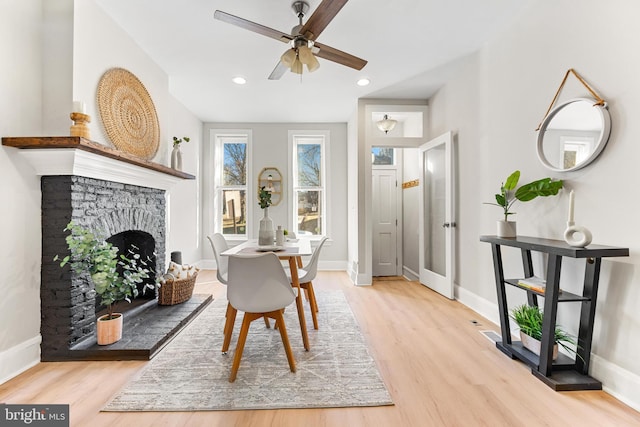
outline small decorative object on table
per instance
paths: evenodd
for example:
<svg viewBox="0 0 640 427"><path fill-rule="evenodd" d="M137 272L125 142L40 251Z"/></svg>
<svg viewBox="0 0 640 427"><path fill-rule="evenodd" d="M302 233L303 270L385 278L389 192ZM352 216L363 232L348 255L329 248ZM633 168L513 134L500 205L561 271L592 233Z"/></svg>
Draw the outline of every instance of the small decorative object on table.
<svg viewBox="0 0 640 427"><path fill-rule="evenodd" d="M569 198L569 211L567 224L567 228L564 233L564 239L571 247L586 247L592 242L592 234L585 226L576 226L574 220L574 209L575 201L574 190L571 190Z"/></svg>
<svg viewBox="0 0 640 427"><path fill-rule="evenodd" d="M261 186L259 193L259 205L264 211L264 217L260 221L258 244L260 246L269 246L274 244L275 236L272 219L268 215L268 209L271 204L271 192L266 190L265 186Z"/></svg>
<svg viewBox="0 0 640 427"><path fill-rule="evenodd" d="M512 205L518 200L525 203L538 197L544 197L558 194L559 190L563 187L563 181L549 178L545 178L528 183L516 189L520 176L520 171L516 169L501 186L500 193L495 195L496 203L485 203L503 208L504 220L498 220L497 225L497 237L511 238L516 237L516 222L508 220L509 216L516 213L511 211Z"/></svg>
<svg viewBox="0 0 640 427"><path fill-rule="evenodd" d="M174 136L173 139L173 149L171 155L171 168L178 170L182 170L182 155L180 149L180 145L183 141L185 142L189 142L190 138L186 136L180 139Z"/></svg>
<svg viewBox="0 0 640 427"><path fill-rule="evenodd" d="M192 296L199 269L195 266L183 265L171 262L169 266L168 271L159 281L158 300L158 305L175 305L189 300Z"/></svg>
<svg viewBox="0 0 640 427"><path fill-rule="evenodd" d="M276 246L282 247L284 244L285 240L284 231L281 226L278 226L277 230L276 231Z"/></svg>

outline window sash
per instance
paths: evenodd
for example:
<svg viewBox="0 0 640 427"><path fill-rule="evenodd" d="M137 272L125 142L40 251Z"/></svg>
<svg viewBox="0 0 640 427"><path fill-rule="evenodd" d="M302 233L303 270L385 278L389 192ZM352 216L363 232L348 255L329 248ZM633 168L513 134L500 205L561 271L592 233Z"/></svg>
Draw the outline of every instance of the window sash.
<svg viewBox="0 0 640 427"><path fill-rule="evenodd" d="M296 233L309 232L316 236L326 235L327 221L326 196L326 169L327 143L328 135L324 135L315 133L303 134L293 133L291 136L292 145L291 149L292 159L292 202L293 228ZM306 145L319 145L317 178L309 181L316 181L320 185L308 185L308 182L301 183L300 174L300 148ZM301 217L299 195L306 192L318 192L318 197L317 216L311 213L311 219L307 221L307 225L301 225L300 221L306 217Z"/></svg>
<svg viewBox="0 0 640 427"><path fill-rule="evenodd" d="M250 173L250 133L242 134L217 134L216 139L216 159L215 164L217 172L215 179L216 184L215 188L214 221L214 230L228 237L246 237L250 226L250 210L248 205ZM228 163L228 152L226 147L237 144L244 145L244 172L238 173L242 178L243 184L226 184L227 176L224 165ZM230 209L235 210L235 216L230 218ZM236 190L239 195L233 195ZM228 204L231 200L232 205Z"/></svg>

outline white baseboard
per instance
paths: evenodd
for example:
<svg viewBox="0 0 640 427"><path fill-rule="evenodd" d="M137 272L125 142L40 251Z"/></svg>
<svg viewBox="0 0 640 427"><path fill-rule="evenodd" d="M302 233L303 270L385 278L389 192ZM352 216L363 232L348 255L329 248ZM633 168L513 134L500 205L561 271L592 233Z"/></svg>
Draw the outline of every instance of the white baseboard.
<svg viewBox="0 0 640 427"><path fill-rule="evenodd" d="M500 324L498 307L497 304L480 297L477 295L455 284L454 294L454 298L458 301L486 318L496 325Z"/></svg>
<svg viewBox="0 0 640 427"><path fill-rule="evenodd" d="M602 382L604 391L634 409L640 412L640 376L626 370L608 361L597 355L592 353L590 361L590 375ZM497 304L480 297L457 285L455 286L455 298L461 303L489 320L496 325L499 325L499 317Z"/></svg>
<svg viewBox="0 0 640 427"><path fill-rule="evenodd" d="M405 266L403 266L403 277L410 281L419 281L419 277L418 273L417 273Z"/></svg>
<svg viewBox="0 0 640 427"><path fill-rule="evenodd" d="M0 384L2 384L23 372L36 365L40 362L40 351L41 335L38 335L11 348L0 353Z"/></svg>
<svg viewBox="0 0 640 427"><path fill-rule="evenodd" d="M207 270L215 270L217 267L215 260L211 259L204 259L195 263L196 267L200 269Z"/></svg>
<svg viewBox="0 0 640 427"><path fill-rule="evenodd" d="M347 271L347 261L325 261L319 260L318 265L318 271Z"/></svg>
<svg viewBox="0 0 640 427"><path fill-rule="evenodd" d="M626 370L592 353L591 356L590 375L599 380L603 383L603 390L637 411L640 411L640 376Z"/></svg>

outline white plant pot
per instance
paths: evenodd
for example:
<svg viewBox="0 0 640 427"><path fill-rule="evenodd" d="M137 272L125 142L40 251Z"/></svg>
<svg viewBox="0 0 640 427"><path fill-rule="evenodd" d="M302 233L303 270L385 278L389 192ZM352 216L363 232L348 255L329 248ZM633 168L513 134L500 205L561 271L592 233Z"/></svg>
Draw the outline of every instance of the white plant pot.
<svg viewBox="0 0 640 427"><path fill-rule="evenodd" d="M505 238L515 238L517 234L516 229L516 221L511 221L497 220L497 236Z"/></svg>
<svg viewBox="0 0 640 427"><path fill-rule="evenodd" d="M520 335L521 341L523 346L535 354L539 356L541 347L541 342L528 335L527 335L520 331ZM558 355L558 345L556 342L553 349L553 360L556 360Z"/></svg>

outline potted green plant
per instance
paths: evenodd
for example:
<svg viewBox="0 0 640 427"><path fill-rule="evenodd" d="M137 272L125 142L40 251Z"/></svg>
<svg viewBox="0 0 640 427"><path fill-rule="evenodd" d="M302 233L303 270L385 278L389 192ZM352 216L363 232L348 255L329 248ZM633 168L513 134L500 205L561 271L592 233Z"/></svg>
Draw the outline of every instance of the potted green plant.
<svg viewBox="0 0 640 427"><path fill-rule="evenodd" d="M122 254L118 255L119 250L110 243L99 239L90 231L83 226L70 222L64 231L70 231L65 240L71 254L61 259L60 266L63 267L68 263L73 271L79 274L88 273L94 285L96 294L100 297L100 303L107 308L108 314L98 318L96 323L97 339L99 345L110 344L119 340L122 336L122 313L113 313L113 305L117 302L125 300L129 302L138 295L137 284L150 277L150 271L145 260L141 259L140 255L134 251L138 248L134 246L128 250L128 255ZM148 288L154 289L153 285L147 284L144 290ZM54 260L59 260L59 256L55 255ZM121 273L117 270L120 266Z"/></svg>
<svg viewBox="0 0 640 427"><path fill-rule="evenodd" d="M259 200L259 206L264 210L264 217L260 220L258 244L261 246L270 246L274 244L275 236L272 219L268 215L268 207L272 204L271 197L271 192L267 190L265 186L261 186L258 196Z"/></svg>
<svg viewBox="0 0 640 427"><path fill-rule="evenodd" d="M516 214L511 209L516 201L527 202L539 197L544 197L556 195L563 186L563 180L555 180L548 177L531 182L516 189L520 176L520 171L516 170L501 184L500 193L495 195L496 202L487 202L486 204L498 206L503 210L504 220L498 220L498 230L497 235L500 237L516 237L516 221L509 221L509 216Z"/></svg>
<svg viewBox="0 0 640 427"><path fill-rule="evenodd" d="M510 317L514 320L520 331L521 342L523 346L539 356L540 352L542 334L543 313L540 307L524 304L514 308L510 313ZM556 326L554 334L554 339L553 360L557 359L558 349L558 345L562 346L564 349L573 354L577 354L575 348L577 344L574 338L560 327Z"/></svg>

